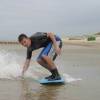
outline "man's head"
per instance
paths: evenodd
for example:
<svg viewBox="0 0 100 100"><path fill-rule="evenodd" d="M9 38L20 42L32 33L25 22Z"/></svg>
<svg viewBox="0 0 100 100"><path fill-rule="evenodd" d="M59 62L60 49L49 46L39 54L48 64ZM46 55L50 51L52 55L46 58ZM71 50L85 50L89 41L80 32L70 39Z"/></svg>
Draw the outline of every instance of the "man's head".
<svg viewBox="0 0 100 100"><path fill-rule="evenodd" d="M18 38L19 43L25 47L29 47L31 45L31 41L29 37L26 37L28 36L24 34L20 34Z"/></svg>

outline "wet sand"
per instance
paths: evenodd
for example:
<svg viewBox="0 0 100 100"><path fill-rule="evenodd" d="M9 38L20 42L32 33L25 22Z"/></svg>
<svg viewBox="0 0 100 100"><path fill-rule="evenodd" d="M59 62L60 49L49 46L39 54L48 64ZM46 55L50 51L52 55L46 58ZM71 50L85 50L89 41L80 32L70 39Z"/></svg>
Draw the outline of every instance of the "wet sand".
<svg viewBox="0 0 100 100"><path fill-rule="evenodd" d="M47 86L39 84L38 82L31 79L17 80L0 79L0 100L99 100L100 98L100 58L100 44L98 43L84 43L80 44L66 43L63 48L62 56L58 58L56 62L58 66L61 73L66 73L74 77L78 77L82 79L81 81L71 82L73 83L67 83L64 85L51 85Z"/></svg>

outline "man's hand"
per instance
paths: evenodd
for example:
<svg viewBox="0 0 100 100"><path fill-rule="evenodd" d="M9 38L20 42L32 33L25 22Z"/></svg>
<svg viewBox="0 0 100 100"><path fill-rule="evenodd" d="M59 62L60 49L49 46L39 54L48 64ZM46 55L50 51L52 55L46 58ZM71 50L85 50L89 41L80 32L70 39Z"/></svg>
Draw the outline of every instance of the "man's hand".
<svg viewBox="0 0 100 100"><path fill-rule="evenodd" d="M24 73L25 73L23 68L21 76L24 77Z"/></svg>
<svg viewBox="0 0 100 100"><path fill-rule="evenodd" d="M26 72L28 68L30 63L30 59L26 59L22 72L22 77L24 77L24 73Z"/></svg>
<svg viewBox="0 0 100 100"><path fill-rule="evenodd" d="M61 54L61 49L59 47L55 49L55 50L58 56L59 55Z"/></svg>

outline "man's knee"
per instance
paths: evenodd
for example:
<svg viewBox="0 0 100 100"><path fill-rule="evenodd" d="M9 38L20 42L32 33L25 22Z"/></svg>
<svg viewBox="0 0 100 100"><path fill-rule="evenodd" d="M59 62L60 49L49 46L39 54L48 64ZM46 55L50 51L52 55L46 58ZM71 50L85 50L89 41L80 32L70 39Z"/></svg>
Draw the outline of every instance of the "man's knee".
<svg viewBox="0 0 100 100"><path fill-rule="evenodd" d="M41 64L42 60L41 59L37 59L37 63Z"/></svg>
<svg viewBox="0 0 100 100"><path fill-rule="evenodd" d="M42 55L42 59L44 59L44 60L48 58L48 56L46 55Z"/></svg>

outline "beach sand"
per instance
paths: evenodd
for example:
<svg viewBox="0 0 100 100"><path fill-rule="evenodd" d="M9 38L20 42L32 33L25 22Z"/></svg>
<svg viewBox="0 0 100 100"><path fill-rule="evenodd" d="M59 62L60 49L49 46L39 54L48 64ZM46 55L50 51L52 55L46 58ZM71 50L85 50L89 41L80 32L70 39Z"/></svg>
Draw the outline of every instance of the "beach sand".
<svg viewBox="0 0 100 100"><path fill-rule="evenodd" d="M45 86L40 84L36 81L31 78L27 78L22 80L14 80L4 79L0 79L0 100L99 100L100 98L100 43L92 42L70 42L66 41L64 44L61 56L60 58L59 56L56 62L58 66L59 71L62 73L64 73L76 78L81 78L82 80L69 83L67 83L64 85L53 85ZM43 74L40 75L43 77Z"/></svg>

